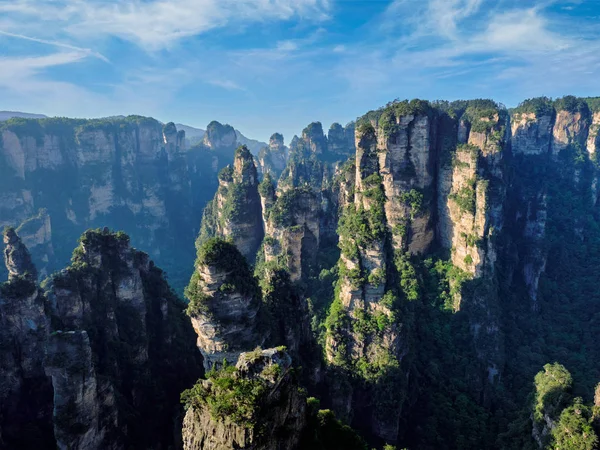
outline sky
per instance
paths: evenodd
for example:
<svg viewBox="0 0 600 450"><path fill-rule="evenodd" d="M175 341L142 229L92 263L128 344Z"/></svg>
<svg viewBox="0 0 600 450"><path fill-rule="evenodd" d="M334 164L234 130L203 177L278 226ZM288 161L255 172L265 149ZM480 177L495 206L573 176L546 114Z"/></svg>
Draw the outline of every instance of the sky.
<svg viewBox="0 0 600 450"><path fill-rule="evenodd" d="M544 95L556 98L565 95L600 96L600 0L147 0L0 0L0 110L11 110L82 118L137 114L204 128L212 119L231 124L247 136L266 141L273 132L283 133L287 143L311 121L321 121L326 129L332 122L346 123L397 98L448 99L491 98L510 107L527 98Z"/></svg>

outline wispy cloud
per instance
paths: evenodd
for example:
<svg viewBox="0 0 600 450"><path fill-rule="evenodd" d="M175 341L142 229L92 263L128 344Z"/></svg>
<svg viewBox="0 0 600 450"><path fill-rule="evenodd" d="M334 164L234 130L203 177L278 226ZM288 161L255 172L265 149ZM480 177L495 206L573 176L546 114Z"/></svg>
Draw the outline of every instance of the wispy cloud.
<svg viewBox="0 0 600 450"><path fill-rule="evenodd" d="M229 90L238 90L242 91L245 90L245 89L233 81L224 79L223 80L219 79L214 79L208 81L209 84Z"/></svg>
<svg viewBox="0 0 600 450"><path fill-rule="evenodd" d="M176 1L162 0L121 0L117 2L92 2L77 0L7 0L0 3L0 13L11 15L21 22L25 19L39 24L43 23L48 31L60 31L72 36L78 36L84 38L97 38L103 36L115 36L135 43L147 49L156 50L169 47L181 39L202 34L214 29L237 23L283 21L298 18L316 21L328 20L329 0L180 0Z"/></svg>
<svg viewBox="0 0 600 450"><path fill-rule="evenodd" d="M510 87L513 96L541 95L542 85L548 94L560 86L568 91L574 76L581 81L590 76L590 70L600 76L600 38L597 34L577 35L581 25L575 27L569 17L551 18L546 9L554 2L536 1L519 2L508 0L497 2L478 0L429 0L418 4L409 0L395 0L369 29L376 30L372 40L377 43L354 47L338 68L338 72L358 93L363 92L368 96L376 89L385 95L395 91L397 95L405 90L427 96L439 94L443 87L454 86L447 96L464 96L463 92L469 91L471 95L505 96ZM580 61L569 63L576 53ZM571 74L565 77L565 70Z"/></svg>
<svg viewBox="0 0 600 450"><path fill-rule="evenodd" d="M32 37L0 30L0 35L29 41L48 45L65 49L74 50L99 59L105 62L110 63L109 59L100 53L88 48L84 48L60 42Z"/></svg>

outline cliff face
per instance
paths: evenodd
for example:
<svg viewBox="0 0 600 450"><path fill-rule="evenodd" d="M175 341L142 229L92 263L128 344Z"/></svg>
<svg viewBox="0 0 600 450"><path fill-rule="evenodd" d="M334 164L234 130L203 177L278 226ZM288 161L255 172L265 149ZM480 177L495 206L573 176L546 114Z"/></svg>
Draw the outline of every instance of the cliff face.
<svg viewBox="0 0 600 450"><path fill-rule="evenodd" d="M34 261L43 276L67 264L72 243L85 229L96 226L109 226L128 231L136 245L149 250L166 267L180 289L183 285L181 272L193 261L192 243L195 238L203 207L216 183L217 171L230 161L235 142L235 132L232 144L230 134L221 135L214 130L205 137L205 144L186 151L184 132L178 132L172 122L164 126L154 119L132 116L122 119L81 120L71 119L12 119L0 124L0 225L21 226L21 238L30 245Z"/></svg>
<svg viewBox="0 0 600 450"><path fill-rule="evenodd" d="M183 307L166 282L162 273L146 255L131 248L128 236L99 230L86 232L74 254L71 266L47 280L45 294L37 287L35 273L28 251L10 227L5 234L5 252L10 281L0 286L0 313L2 342L9 343L0 352L2 387L0 392L2 403L0 419L1 443L13 448L110 449L130 448L169 448L174 442L174 422L179 410L179 393L201 374L200 357L194 345L193 329L182 317Z"/></svg>
<svg viewBox="0 0 600 450"><path fill-rule="evenodd" d="M178 394L200 374L200 360L193 344L193 330L182 316L183 306L170 290L160 270L156 268L147 255L130 248L127 235L105 231L88 231L82 236L80 247L75 251L72 266L51 278L48 295L54 330L48 344L46 371L52 376L54 388L54 426L58 444L64 448L125 448L130 445L142 448L150 445L166 448L173 440L173 417L177 415ZM127 411L136 411L134 416Z"/></svg>
<svg viewBox="0 0 600 450"><path fill-rule="evenodd" d="M52 387L44 372L43 361L46 341L50 325L45 313L45 298L35 283L35 269L32 265L29 253L13 229L7 229L4 234L5 252L5 260L10 276L9 281L0 285L0 365L0 447L30 449L51 446L53 441L52 426Z"/></svg>
<svg viewBox="0 0 600 450"><path fill-rule="evenodd" d="M219 173L219 188L214 200L207 206L203 218L201 233L197 245L201 246L203 242L215 236L226 239L231 239L249 262L253 262L263 237L263 229L260 198L258 192L258 183L257 172L252 155L246 147L242 146L236 150L233 167L228 166Z"/></svg>
<svg viewBox="0 0 600 450"><path fill-rule="evenodd" d="M339 276L337 294L326 321L327 331L326 351L328 362L333 368L331 386L334 409L345 419L354 419L375 434L386 440L393 442L398 434L398 418L403 407L404 393L400 388L390 395L389 386L397 381L400 387L403 382L400 367L406 348L401 324L395 320L398 311L397 292L390 284L391 266L395 263L389 253L391 242L387 227L383 178L379 173L379 156L375 128L368 122L357 129L356 140L357 145L354 193L346 197L347 203L343 205L339 228L341 256L339 263ZM352 382L343 376L346 371L356 374L364 383Z"/></svg>
<svg viewBox="0 0 600 450"><path fill-rule="evenodd" d="M200 380L196 386L184 394L188 409L184 421L183 437L185 450L222 450L234 448L244 449L269 450L283 449L292 450L297 448L303 431L306 425L306 399L299 390L297 382L292 374L291 359L286 353L278 349L259 350L241 354L238 362L233 370L226 368L212 376L207 380ZM235 415L227 416L214 407L220 400L229 396L234 404L244 405L244 409ZM246 385L252 389L252 394L244 398L237 397L234 390Z"/></svg>
<svg viewBox="0 0 600 450"><path fill-rule="evenodd" d="M257 159L258 163L258 172L264 177L267 173L270 174L273 179L277 180L285 168L289 157L289 149L284 144L284 140L282 134L276 133L271 136L268 147L264 147L259 151Z"/></svg>
<svg viewBox="0 0 600 450"><path fill-rule="evenodd" d="M423 292L417 273L419 258L440 247L449 252L454 273L463 275L450 281L453 308L467 313L477 356L489 380L471 381L482 392L485 384L495 382L504 357L499 322L498 298L494 291L495 271L498 250L496 242L503 228L505 191L504 158L508 120L507 114L492 102L469 102L451 107L413 101L393 103L360 119L356 134L355 174L339 187L339 197L342 210L338 230L341 251L337 295L328 313L326 346L327 358L335 373L349 371L366 381L362 385L355 382L341 383L338 375L333 375L332 400L338 413L348 418L360 411L354 420L382 439L393 442L398 438L400 418L407 393L408 375L416 349L411 346L412 330L420 325L414 311ZM392 385L396 387L393 397L389 393Z"/></svg>
<svg viewBox="0 0 600 450"><path fill-rule="evenodd" d="M520 261L520 273L527 288L533 311L539 310L538 293L540 279L546 268L547 260L546 230L548 221L548 213L554 209L553 204L549 204L549 186L557 182L556 178L567 178L571 187L584 191L589 195L593 207L597 202L597 175L586 170L584 166L572 168L563 158L571 151L584 153L587 149L588 158L595 159L599 114L590 112L586 103L573 98L568 97L553 103L546 99L524 102L518 111L513 113L512 138L512 148L517 176L514 188L511 192L511 204L515 209L515 221L520 233L515 237L522 245L519 250Z"/></svg>
<svg viewBox="0 0 600 450"><path fill-rule="evenodd" d="M253 349L264 342L265 337L260 328L261 293L244 257L234 245L214 237L199 247L195 271L186 290L186 295L190 302L187 311L197 335L197 346L204 358L204 366L207 371L226 360L230 363L235 363L241 352Z"/></svg>
<svg viewBox="0 0 600 450"><path fill-rule="evenodd" d="M73 331L67 332L57 331L50 336L47 347L48 357L45 363L46 372L52 379L54 394L53 402L54 410L53 416L56 444L59 449L119 449L124 448L122 438L117 438L118 418L114 388L111 383L99 380L93 364L91 345L86 331Z"/></svg>
<svg viewBox="0 0 600 450"><path fill-rule="evenodd" d="M334 179L337 168L350 154L351 150L345 140L344 129L340 130L333 126L333 142L329 142L323 131L321 123L315 122L304 128L301 139L296 137L291 142L289 160L277 184L276 192L265 183L261 193L265 234L266 238L263 245L265 262L278 264L288 268L293 282L304 278L318 266L318 253L336 244L337 238L335 231L338 215L338 206L336 194L337 184Z"/></svg>

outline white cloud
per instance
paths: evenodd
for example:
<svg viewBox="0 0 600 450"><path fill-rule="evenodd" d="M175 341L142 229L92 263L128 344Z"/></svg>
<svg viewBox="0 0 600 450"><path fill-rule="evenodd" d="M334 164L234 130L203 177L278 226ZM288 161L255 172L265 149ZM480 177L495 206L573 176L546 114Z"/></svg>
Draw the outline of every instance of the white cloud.
<svg viewBox="0 0 600 450"><path fill-rule="evenodd" d="M147 49L156 50L169 47L181 39L201 34L226 25L265 22L276 20L285 21L296 17L316 21L328 20L329 0L122 0L111 2L72 0L0 0L0 12L10 16L12 24L11 31L34 24L39 28L54 32L64 32L72 36L93 39L104 36L115 36L135 43Z"/></svg>
<svg viewBox="0 0 600 450"><path fill-rule="evenodd" d="M87 48L78 47L73 45L63 43L55 41L48 40L27 36L20 34L8 32L0 30L0 35L9 37L19 39L35 42L52 46L73 50L84 53L102 60L105 62L110 63L110 61L105 56L100 53Z"/></svg>
<svg viewBox="0 0 600 450"><path fill-rule="evenodd" d="M346 80L354 98L384 97L389 98L420 95L426 98L468 96L486 96L500 99L541 95L563 95L570 92L589 96L600 73L600 28L593 29L591 19L552 14L546 8L552 5L552 1L524 0L428 0L421 2L410 0L396 0L376 21L367 25L364 30L371 33L368 40L348 49L336 71L339 77Z"/></svg>
<svg viewBox="0 0 600 450"><path fill-rule="evenodd" d="M277 43L277 49L283 51L293 51L298 49L298 44L295 42L291 40L286 40L288 41L281 41Z"/></svg>
<svg viewBox="0 0 600 450"><path fill-rule="evenodd" d="M448 38L456 39L460 22L465 19L478 12L482 4L483 0L429 0L428 11L426 15L429 19L429 25L432 31L436 32Z"/></svg>
<svg viewBox="0 0 600 450"><path fill-rule="evenodd" d="M232 80L222 79L215 79L207 81L209 84L229 90L245 90L245 89L233 81Z"/></svg>

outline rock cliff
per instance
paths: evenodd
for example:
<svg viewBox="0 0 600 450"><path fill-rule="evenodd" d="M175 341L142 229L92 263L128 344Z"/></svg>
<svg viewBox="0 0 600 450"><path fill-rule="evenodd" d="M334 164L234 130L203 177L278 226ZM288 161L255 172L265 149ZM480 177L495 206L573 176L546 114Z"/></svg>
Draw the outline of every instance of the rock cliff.
<svg viewBox="0 0 600 450"><path fill-rule="evenodd" d="M21 226L21 238L30 245L34 261L42 275L46 275L67 264L70 256L69 251L80 234L89 227L107 226L127 230L136 245L149 251L168 271L177 288L182 289L187 269L193 260L193 246L188 245L195 240L203 208L216 185L218 171L232 159L236 136L221 130L222 124L214 125L202 144L186 150L184 133L170 123L164 125L153 119L136 116L124 118L89 120L67 119L11 119L0 124L0 225Z"/></svg>
<svg viewBox="0 0 600 450"><path fill-rule="evenodd" d="M156 268L147 255L130 247L128 236L105 229L85 232L74 254L72 265L49 279L48 292L53 329L48 346L47 373L52 376L54 388L54 424L57 441L66 448L125 448L131 445L142 448L152 445L165 448L173 441L173 417L177 415L178 394L199 375L201 364L195 349L192 328L182 317L183 306L169 288L160 269ZM61 418L65 413L81 419L74 430L72 421L66 420L68 430L63 429Z"/></svg>
<svg viewBox="0 0 600 450"><path fill-rule="evenodd" d="M219 174L219 187L214 199L205 209L200 236L197 243L199 247L210 238L217 237L231 240L249 262L253 263L263 238L263 229L261 209L261 202L258 192L258 179L253 157L247 147L242 146L236 149L233 166L226 166Z"/></svg>
<svg viewBox="0 0 600 450"><path fill-rule="evenodd" d="M45 281L45 294L37 287L34 269L27 249L10 227L5 234L5 256L11 279L0 288L0 316L3 342L12 343L0 351L2 386L2 418L10 414L8 421L0 420L2 442L13 448L110 449L133 448L168 448L175 443L176 424L179 411L179 393L202 373L200 356L194 346L193 329L182 315L184 307L167 284L161 270L155 267L147 255L129 247L129 237L122 233L114 234L107 230L89 230L83 235L69 267ZM32 433L22 433L22 429L30 429Z"/></svg>
<svg viewBox="0 0 600 450"><path fill-rule="evenodd" d="M195 271L186 290L186 295L190 302L187 311L197 335L197 346L204 358L204 368L209 371L213 366L222 364L224 360L235 364L241 352L249 351L263 344L265 337L264 328L266 324L261 324L261 292L245 258L233 244L213 237L199 247Z"/></svg>
<svg viewBox="0 0 600 450"><path fill-rule="evenodd" d="M53 442L52 423L52 386L44 371L44 352L50 324L45 312L46 302L42 293L35 283L35 269L32 265L29 253L13 229L9 228L4 232L5 260L10 276L9 281L0 284L0 366L0 447L29 449L40 448L50 448Z"/></svg>
<svg viewBox="0 0 600 450"><path fill-rule="evenodd" d="M209 380L200 380L194 388L185 392L182 396L187 406L183 432L184 450L222 450L234 448L264 450L293 450L297 448L306 424L306 399L300 390L294 376L290 357L281 349L258 350L241 354L236 366L226 367L209 375ZM229 410L220 407L224 402L231 406Z"/></svg>
<svg viewBox="0 0 600 450"><path fill-rule="evenodd" d="M271 136L268 147L263 147L259 152L257 157L259 173L264 177L268 173L276 180L278 179L286 166L289 155L289 149L284 144L284 139L282 135L278 133L276 133Z"/></svg>

